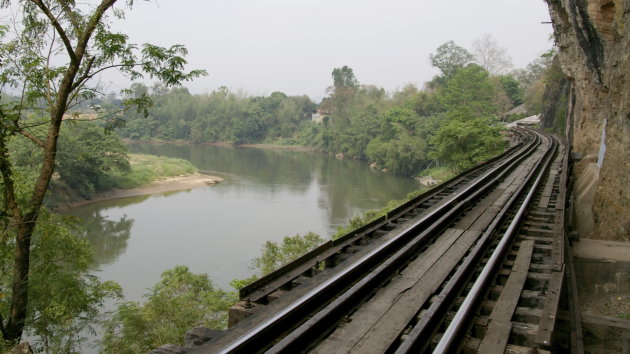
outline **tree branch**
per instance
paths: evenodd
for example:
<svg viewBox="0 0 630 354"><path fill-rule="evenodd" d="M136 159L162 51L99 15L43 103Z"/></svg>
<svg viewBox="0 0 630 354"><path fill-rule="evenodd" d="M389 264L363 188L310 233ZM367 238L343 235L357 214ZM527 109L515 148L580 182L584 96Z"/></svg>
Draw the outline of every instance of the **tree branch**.
<svg viewBox="0 0 630 354"><path fill-rule="evenodd" d="M96 8L86 26L78 42L75 54L76 54L77 58L82 58L88 43L93 33L104 14L108 9L114 5L117 0L102 0L101 4ZM36 1L42 1L40 0L33 0Z"/></svg>
<svg viewBox="0 0 630 354"><path fill-rule="evenodd" d="M116 0L103 0L94 11L80 36L75 51L70 47L71 56L71 61L64 74L59 86L55 105L51 111L51 123L48 131L44 149L43 161L39 176L35 184L33 192L26 215L28 220L36 221L38 211L42 204L52 175L54 171L58 137L63 116L66 111L68 103L68 99L72 93L72 87L84 56L90 39L99 23L107 10L115 4ZM65 36L65 32L58 22L55 21L56 27L60 36ZM43 4L41 0L31 0L37 4L41 4L40 8L48 10Z"/></svg>
<svg viewBox="0 0 630 354"><path fill-rule="evenodd" d="M91 69L96 57L94 56L93 56L89 58L84 74L75 81L71 88L71 91L73 91L78 87L85 81L93 76L89 73Z"/></svg>
<svg viewBox="0 0 630 354"><path fill-rule="evenodd" d="M129 67L140 66L146 63L144 62L140 63L136 63L131 65L129 64L114 64L99 68L99 69L92 73L88 75L87 76L86 74L82 81L86 81L92 78L98 74L104 71L115 68Z"/></svg>
<svg viewBox="0 0 630 354"><path fill-rule="evenodd" d="M37 145L43 148L45 148L45 142L36 136L29 132L23 129L18 130L18 132L25 137L32 141Z"/></svg>
<svg viewBox="0 0 630 354"><path fill-rule="evenodd" d="M73 48L71 43L65 31L61 25L58 20L52 13L48 7L44 4L42 0L30 0L38 6L51 22L54 27L61 38L72 62L76 62L79 60L76 55Z"/></svg>
<svg viewBox="0 0 630 354"><path fill-rule="evenodd" d="M52 31L52 35L53 37L50 44L48 52L46 64L46 68L50 68L50 60L52 56L54 44L55 43L56 31ZM46 99L48 105L52 105L52 97L51 80L47 80L47 89L46 94L47 92Z"/></svg>

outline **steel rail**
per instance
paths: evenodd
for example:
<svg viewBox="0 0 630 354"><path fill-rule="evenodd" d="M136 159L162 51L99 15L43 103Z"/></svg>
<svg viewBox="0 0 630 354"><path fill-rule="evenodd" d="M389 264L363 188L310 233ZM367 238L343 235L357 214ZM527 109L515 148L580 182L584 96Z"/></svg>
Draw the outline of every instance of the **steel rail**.
<svg viewBox="0 0 630 354"><path fill-rule="evenodd" d="M473 275L474 270L482 256L485 252L491 240L491 236L501 225L508 212L519 199L522 194L525 187L532 178L538 171L542 171L546 170L540 166L549 158L553 143L553 140L547 152L543 157L530 172L525 181L517 191L504 206L484 233L469 255L465 258L464 262L449 280L423 317L413 328L404 341L396 348L389 348L397 354L424 352L430 343L430 338L437 329L442 317L437 314L445 315L447 307L451 305L457 295ZM449 336L445 334L442 338Z"/></svg>
<svg viewBox="0 0 630 354"><path fill-rule="evenodd" d="M384 280L396 271L400 266L408 261L424 245L435 237L439 231L447 227L455 217L491 189L523 159L534 151L529 150L510 161L508 165L497 169L500 173L485 181L483 186L471 186L467 189L474 189L473 193L460 202L399 250L387 260L382 263L368 275L362 279L307 321L278 343L273 346L267 353L289 353L304 350L305 344L328 326L332 326L342 315L343 310L355 306Z"/></svg>
<svg viewBox="0 0 630 354"><path fill-rule="evenodd" d="M478 195L482 191L480 187L489 181L494 184L498 179L498 175L508 167L515 166L516 162L532 153L534 147L540 145L540 139L537 137L519 150L515 150L513 155L472 183L449 202L437 208L410 225L405 226L397 232L395 236L381 244L375 249L351 263L338 273L323 282L284 308L219 351L221 353L246 352L259 351L267 348L276 337L274 333L284 332L288 329L303 321L301 313L310 313L323 306L343 290L347 289L365 272L379 264L386 264L380 268L388 269L401 261L383 261L383 254L401 253L407 254L414 248L427 241L427 236L405 250L395 251L403 246L413 234L417 234L423 228L431 228L435 229L444 224L455 213L454 209L461 209L465 205L464 201L471 195ZM362 282L371 284L379 278L375 276Z"/></svg>
<svg viewBox="0 0 630 354"><path fill-rule="evenodd" d="M503 153L485 162L467 170L439 186L428 191L399 206L385 215L335 240L328 241L306 254L244 287L239 292L239 299L257 302L279 287L277 283L286 284L294 278L296 273L302 274L317 266L348 245L358 242L361 238L397 220L426 202L437 196L450 188L454 188L470 176L475 174L486 167L513 154L522 147L527 141L531 141L531 133L525 129L514 129L518 136L519 143Z"/></svg>
<svg viewBox="0 0 630 354"><path fill-rule="evenodd" d="M459 345L462 331L470 318L480 299L483 295L488 284L494 275L495 271L502 260L508 247L512 242L521 221L525 214L530 202L536 193L541 181L546 173L548 173L548 168L552 161L553 154L556 150L556 145L553 143L553 151L546 155L545 162L532 186L505 233L501 237L499 243L474 283L444 334L434 350L434 353L447 353L455 350L455 346ZM553 142L556 139L551 138Z"/></svg>

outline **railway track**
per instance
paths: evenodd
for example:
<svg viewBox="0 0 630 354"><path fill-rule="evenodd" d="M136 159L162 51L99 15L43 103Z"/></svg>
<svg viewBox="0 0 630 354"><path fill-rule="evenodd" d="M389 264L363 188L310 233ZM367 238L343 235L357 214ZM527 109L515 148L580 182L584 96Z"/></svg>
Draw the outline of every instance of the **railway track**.
<svg viewBox="0 0 630 354"><path fill-rule="evenodd" d="M230 329L191 352L245 353L260 352L374 353L463 352L530 352L532 348L544 351L567 345L569 335L557 330L562 286L564 281L564 201L567 169L565 149L557 139L541 132L519 130L514 133L519 143L503 154L456 177L443 185L415 198L381 218L334 241L330 241L290 264L241 290L241 303L230 311Z"/></svg>

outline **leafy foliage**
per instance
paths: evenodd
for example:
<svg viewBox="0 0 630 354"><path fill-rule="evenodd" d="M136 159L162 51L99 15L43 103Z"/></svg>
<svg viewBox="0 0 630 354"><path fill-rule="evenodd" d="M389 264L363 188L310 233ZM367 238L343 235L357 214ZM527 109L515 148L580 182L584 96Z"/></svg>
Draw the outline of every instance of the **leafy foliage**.
<svg viewBox="0 0 630 354"><path fill-rule="evenodd" d="M294 260L323 243L325 241L319 235L310 232L303 236L298 234L294 236L285 236L280 244L273 241L268 241L263 245L262 255L254 260L254 264L259 271L263 274L269 273Z"/></svg>
<svg viewBox="0 0 630 354"><path fill-rule="evenodd" d="M130 154L130 171L117 171L104 177L102 181L102 185L104 189L119 188L125 189L138 187L152 182L159 179L167 177L179 176L189 174L196 172L196 168L190 161L181 159L150 155L138 154Z"/></svg>
<svg viewBox="0 0 630 354"><path fill-rule="evenodd" d="M285 236L280 244L273 241L268 241L264 244L259 257L255 258L252 262L255 273L248 278L242 279L234 279L229 283L234 289L238 290L255 281L261 276L272 272L287 264L319 246L325 241L317 234L310 232L302 236L299 234L292 236Z"/></svg>
<svg viewBox="0 0 630 354"><path fill-rule="evenodd" d="M75 352L83 338L97 321L104 302L107 298L117 299L121 297L122 290L118 284L109 281L101 282L95 276L89 274L93 256L91 248L86 240L76 236L76 229L80 226L71 220L50 214L43 210L33 236L31 274L32 285L29 289L30 302L26 320L29 335L33 338L34 350L48 352ZM13 262L12 250L15 246L14 240L5 234L2 238L0 247L0 311L5 312L10 307L11 281Z"/></svg>
<svg viewBox="0 0 630 354"><path fill-rule="evenodd" d="M484 118L465 119L461 116L457 116L453 115L446 123L442 125L432 140L435 147L434 156L457 169L461 170L471 167L477 162L486 160L501 152L503 148L503 142L497 128L493 127L491 120Z"/></svg>
<svg viewBox="0 0 630 354"><path fill-rule="evenodd" d="M446 77L450 76L474 60L474 56L465 49L456 45L453 41L449 41L437 47L436 53L430 55L430 61L433 66L438 68L442 73L442 75Z"/></svg>
<svg viewBox="0 0 630 354"><path fill-rule="evenodd" d="M106 131L101 127L87 122L75 123L69 122L60 137L56 171L60 174L60 179L83 197L88 198L108 187L104 182L107 177L113 173L118 172L126 173L130 171L130 167L127 155L127 149L118 136Z"/></svg>
<svg viewBox="0 0 630 354"><path fill-rule="evenodd" d="M104 353L133 353L146 352L168 343L177 344L182 344L184 332L196 326L203 326L211 328L225 328L227 324L227 309L236 302L235 294L227 292L215 287L206 274L194 274L185 266L177 266L162 273L160 282L156 284L146 296L147 300L143 305L136 302L126 302L120 305L115 315L105 323L106 332L102 341Z"/></svg>
<svg viewBox="0 0 630 354"><path fill-rule="evenodd" d="M315 106L307 97L290 97L277 91L267 97L244 97L231 93L225 87L205 95L191 95L187 90L178 88L167 90L158 86L151 89L151 98L155 105L148 117L127 116L127 125L119 130L122 135L134 139L191 140L197 142L230 141L237 144L263 142L307 145L335 154L342 153L345 157L367 160L386 170L396 174L412 176L429 167L440 154L432 153L444 146L436 147L433 138L448 121L449 112L465 107L470 119L487 118L487 129L495 131L493 126L501 115L519 101L521 92L517 82L510 76L495 78L480 66L467 63L473 58L463 49L449 42L440 47L441 52L431 57L439 65L448 65L448 75L435 78L432 91L419 91L411 85L389 97L384 90L370 85L361 85L348 66L332 70L333 88L319 106L319 113L325 115L323 123L310 122L309 116ZM476 149L490 148L487 154L470 151L470 161L477 161L497 151L492 143L478 145ZM139 94L149 92L149 88L137 84L132 88ZM476 137L483 140L493 134L483 134ZM440 163L455 163L449 159L444 159Z"/></svg>
<svg viewBox="0 0 630 354"><path fill-rule="evenodd" d="M347 66L343 66L342 68L335 68L332 73L334 89L338 89L344 87L353 87L358 84L357 80L352 69Z"/></svg>
<svg viewBox="0 0 630 354"><path fill-rule="evenodd" d="M510 99L512 104L512 107L517 106L523 103L523 96L524 92L519 83L513 76L509 75L504 75L499 77L500 82L504 91Z"/></svg>
<svg viewBox="0 0 630 354"><path fill-rule="evenodd" d="M279 92L274 92L268 97L244 97L223 88L209 94L193 95L183 88L168 89L162 86L154 86L151 90L143 85L135 83L133 96L150 91L149 97L153 103L152 109L147 116L141 113L128 112L125 117L126 124L117 130L123 137L138 140L160 139L165 140L185 140L199 143L204 142L230 141L239 144L261 142L267 140L292 138L303 122L310 119L311 112L316 106L305 96L297 96L289 97Z"/></svg>
<svg viewBox="0 0 630 354"><path fill-rule="evenodd" d="M0 9L11 8L13 15L10 28L6 26L0 28L0 54L2 69L0 75L0 93L9 90L20 93L18 98L9 104L2 104L0 111L0 164L2 207L0 211L0 223L4 226L3 237L11 236L14 243L14 262L11 269L13 277L7 305L0 308L0 331L5 340L14 343L20 340L29 316L29 302L38 300L30 297L33 291L31 264L36 263L33 243L39 220L44 213L42 207L55 169L60 136L66 112L101 94L99 85L91 79L106 70L116 69L135 80L145 74L172 86L205 74L201 70L184 71L186 49L179 44L168 48L145 44L140 47L128 42L128 36L110 31L108 14L121 18L124 12L113 7L117 0L103 0L96 2L55 1L49 0L15 1L4 0L0 2ZM18 135L28 139L32 149L40 149L39 161L31 164L35 177L27 180L27 184L17 183L16 179L22 166L15 166L8 148L13 138ZM150 102L144 96L127 98L120 109L124 110L133 105L145 112ZM110 120L111 126L118 125L116 111L107 116L99 116L100 120ZM115 158L107 161L86 161L93 166L107 167ZM63 164L72 170L84 173L79 166L68 161ZM126 2L129 8L134 4L132 0ZM28 190L27 194L21 193L21 188ZM67 172L64 178L73 178Z"/></svg>

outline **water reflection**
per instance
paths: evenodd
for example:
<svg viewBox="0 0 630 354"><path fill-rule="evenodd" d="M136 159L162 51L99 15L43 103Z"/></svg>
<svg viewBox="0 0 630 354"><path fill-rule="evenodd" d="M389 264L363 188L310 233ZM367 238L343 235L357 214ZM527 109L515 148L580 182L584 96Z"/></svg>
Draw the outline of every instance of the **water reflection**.
<svg viewBox="0 0 630 354"><path fill-rule="evenodd" d="M96 268L115 262L126 250L134 220L129 218L125 215L117 220L110 220L107 215L103 215L101 211L94 210L88 217L81 218L85 221L86 231L83 236L88 240L94 251L94 262L93 266Z"/></svg>
<svg viewBox="0 0 630 354"><path fill-rule="evenodd" d="M367 167L365 162L350 160L338 160L331 156L315 153L236 147L225 147L194 145L177 145L133 144L129 147L132 152L167 156L188 159L201 170L207 170L230 176L235 183L230 186L231 191L241 191L249 193L268 193L273 196L287 190L294 194L306 194L310 187L319 190L318 205L328 217L332 230L341 225L364 210L380 208L391 199L401 199L409 192L417 188L417 184L413 180L390 175Z"/></svg>
<svg viewBox="0 0 630 354"><path fill-rule="evenodd" d="M223 174L230 174L245 178L254 183L270 186L272 190L280 186L291 186L293 191L305 191L308 186L307 182L310 178L310 170L313 164L313 159L317 159L319 155L310 153L237 147L225 147L194 145L165 145L131 144L129 150L135 153L142 153L175 157L189 160L201 170L217 171Z"/></svg>
<svg viewBox="0 0 630 354"><path fill-rule="evenodd" d="M229 280L251 276L250 261L260 255L260 249L267 240L280 241L283 237L312 231L326 238L333 234L339 226L347 224L348 219L368 209L378 209L392 199L400 199L418 186L414 181L371 170L364 162L348 160L340 161L331 156L314 153L209 146L133 144L130 151L188 159L199 169L209 171L226 179L221 183L184 192L126 198L93 203L67 212L83 219L89 231L86 235L95 249L99 277L104 280L114 280L122 285L127 300L141 301L143 293L157 282L162 271L179 264L188 265L193 272L206 273L220 286L227 289Z"/></svg>

